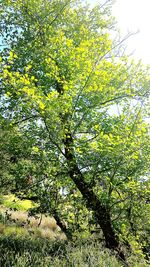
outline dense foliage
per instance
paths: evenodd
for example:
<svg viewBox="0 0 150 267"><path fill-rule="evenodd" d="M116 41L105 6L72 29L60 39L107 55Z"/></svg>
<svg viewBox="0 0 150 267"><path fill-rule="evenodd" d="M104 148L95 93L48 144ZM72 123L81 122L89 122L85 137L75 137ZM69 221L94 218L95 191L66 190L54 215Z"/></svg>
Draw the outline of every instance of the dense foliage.
<svg viewBox="0 0 150 267"><path fill-rule="evenodd" d="M112 40L111 35L116 31L114 21L111 15L111 0L92 8L79 1L44 0L16 0L2 0L0 15L1 21L0 30L3 40L3 48L1 52L0 62L2 70L0 74L1 84L1 98L0 102L1 116L1 142L0 149L2 154L1 161L1 189L3 193L11 191L22 198L35 199L39 206L30 212L41 212L53 215L59 225L69 238L80 235L86 235L87 229L93 230L99 224L105 238L106 246L117 251L120 257L125 261L125 256L121 246L121 242L138 253L147 253L149 245L149 237L150 227L149 214L150 210L149 203L149 141L147 117L150 79L149 78L149 70L140 63L136 64L122 53L122 41L118 38Z"/></svg>

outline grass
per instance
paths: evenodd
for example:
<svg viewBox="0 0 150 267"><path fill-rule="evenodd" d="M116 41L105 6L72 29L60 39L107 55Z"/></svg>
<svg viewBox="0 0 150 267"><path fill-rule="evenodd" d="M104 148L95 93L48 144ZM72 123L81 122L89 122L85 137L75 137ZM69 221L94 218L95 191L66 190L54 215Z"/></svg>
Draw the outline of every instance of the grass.
<svg viewBox="0 0 150 267"><path fill-rule="evenodd" d="M37 215L36 217L30 216L28 216L28 213L24 211L14 211L6 208L2 206L0 206L0 222L1 220L0 227L0 233L5 235L8 236L14 233L15 235L20 236L27 236L32 235L33 238L38 238L38 237L50 239L65 240L66 236L61 232L59 227L58 227L54 218L48 217L50 216L46 217L45 215Z"/></svg>
<svg viewBox="0 0 150 267"><path fill-rule="evenodd" d="M4 237L0 239L0 247L2 252L1 259L1 266L14 266L18 267L18 266L22 267L26 266L35 267L41 266L45 267L52 266L58 266L71 267L83 266L85 267L92 266L96 267L101 266L121 267L122 265L117 261L115 257L111 255L107 250L102 250L102 248L93 244L85 245L80 244L77 245L72 243L58 242L47 241L43 239L34 240L30 238L26 239L13 237L12 236L8 238Z"/></svg>
<svg viewBox="0 0 150 267"><path fill-rule="evenodd" d="M0 249L1 253L0 258L0 266L5 267L52 267L50 266L57 267L123 267L123 264L117 260L115 256L109 250L105 249L102 245L97 242L90 242L87 239L86 242L81 242L81 240L76 242L58 241L54 241L42 238L21 237L17 237L13 235L8 236L2 235L0 237ZM130 266L135 267L147 267L150 265L143 259L139 259L132 255L129 259Z"/></svg>
<svg viewBox="0 0 150 267"><path fill-rule="evenodd" d="M68 242L65 235L61 232L54 219L40 214L36 217L28 217L27 208L27 203L21 203L22 207L22 210L11 210L12 205L10 202L11 196L4 199L3 205L0 206L0 267L52 267L50 266L57 267L123 267L122 263L118 261L114 254L102 246L102 244L95 240L82 238L72 242ZM146 267L150 266L148 262L143 258L133 254L128 256L128 261L131 267ZM28 202L28 209L30 206Z"/></svg>
<svg viewBox="0 0 150 267"><path fill-rule="evenodd" d="M35 217L33 216L28 216L28 212L27 211L35 206L35 204L28 200L22 200L22 201L15 197L15 196L11 194L9 195L3 196L2 200L2 204L0 207L0 233L4 234L8 236L12 233L14 233L18 236L22 235L26 236L31 235L37 238L37 237L41 237L51 239L66 239L66 236L62 233L61 232L54 219L48 216L42 215L40 214Z"/></svg>

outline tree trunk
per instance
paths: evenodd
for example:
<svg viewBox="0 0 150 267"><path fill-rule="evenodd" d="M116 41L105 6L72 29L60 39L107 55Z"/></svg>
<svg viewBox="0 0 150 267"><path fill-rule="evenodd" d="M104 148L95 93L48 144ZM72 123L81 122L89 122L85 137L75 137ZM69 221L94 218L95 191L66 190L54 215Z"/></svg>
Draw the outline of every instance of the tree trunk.
<svg viewBox="0 0 150 267"><path fill-rule="evenodd" d="M57 225L59 226L63 233L64 232L66 236L70 241L72 238L72 234L70 230L71 229L68 229L65 223L61 220L59 215L56 209L54 210L53 208L53 216L56 221Z"/></svg>
<svg viewBox="0 0 150 267"><path fill-rule="evenodd" d="M73 139L69 129L66 130L67 134L64 140L65 155L69 169L69 173L70 177L76 185L85 200L87 208L92 210L96 219L102 230L105 238L106 246L110 249L117 251L118 256L125 262L125 256L121 248L119 241L119 239L114 231L109 210L106 205L101 202L93 191L93 189L89 187L89 185L84 181L84 177L82 173L78 167L74 153L73 146Z"/></svg>
<svg viewBox="0 0 150 267"><path fill-rule="evenodd" d="M117 252L119 258L127 265L125 256L121 248L119 241L119 239L114 230L113 227L109 210L105 204L100 201L94 192L92 187L89 186L84 179L84 177L77 164L74 152L74 143L70 128L69 118L69 114L65 113L64 115L60 114L60 118L66 134L65 135L64 139L62 141L64 145L65 153L65 158L66 158L69 171L69 175L72 180L75 184L85 200L87 208L93 211L95 217L102 230L104 237L105 237L106 247L113 250ZM60 97L64 94L63 85L57 81L56 85L56 89L59 94Z"/></svg>

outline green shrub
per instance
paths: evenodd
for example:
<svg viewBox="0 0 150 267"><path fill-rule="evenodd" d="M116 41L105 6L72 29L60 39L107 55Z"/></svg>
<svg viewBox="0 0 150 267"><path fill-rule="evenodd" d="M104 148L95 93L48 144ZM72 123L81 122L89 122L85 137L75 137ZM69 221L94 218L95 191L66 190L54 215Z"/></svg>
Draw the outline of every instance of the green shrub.
<svg viewBox="0 0 150 267"><path fill-rule="evenodd" d="M26 211L33 207L35 205L29 200L21 200L14 196L15 195L9 194L11 195L7 195L3 196L3 205L8 208L19 210L22 210Z"/></svg>

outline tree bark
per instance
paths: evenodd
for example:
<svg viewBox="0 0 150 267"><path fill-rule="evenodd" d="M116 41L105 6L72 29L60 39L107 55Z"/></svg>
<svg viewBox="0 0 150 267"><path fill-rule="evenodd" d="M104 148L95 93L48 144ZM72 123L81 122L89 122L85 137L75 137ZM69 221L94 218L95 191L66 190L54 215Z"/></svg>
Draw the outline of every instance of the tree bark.
<svg viewBox="0 0 150 267"><path fill-rule="evenodd" d="M72 234L70 230L71 229L68 229L65 223L61 220L59 215L56 209L54 210L53 208L53 216L56 221L57 225L59 226L63 233L64 232L66 236L70 241L72 238Z"/></svg>
<svg viewBox="0 0 150 267"><path fill-rule="evenodd" d="M78 189L81 193L86 203L87 208L93 211L95 217L102 230L105 239L106 245L106 247L113 250L117 252L118 257L124 262L126 266L128 266L125 255L121 248L120 244L119 239L113 228L113 227L109 210L105 203L102 203L96 195L93 190L93 188L88 185L85 180L83 175L78 166L74 152L74 141L71 132L70 128L69 115L68 113L63 114L65 115L60 114L60 118L64 129L65 135L62 141L64 146L65 153L65 157L67 162L68 168L68 172L70 177L75 184ZM64 93L63 84L56 82L56 89L60 98Z"/></svg>
<svg viewBox="0 0 150 267"><path fill-rule="evenodd" d="M73 144L73 139L69 129L69 126L65 126L68 128L66 130L67 134L64 140L65 155L67 162L69 171L69 175L75 184L85 200L87 208L92 210L97 221L101 228L105 238L106 246L108 248L117 251L119 258L125 262L126 261L125 256L121 248L119 241L119 239L114 230L113 227L109 210L105 204L100 201L94 192L92 188L90 188L88 184L85 182L84 177L82 173L78 167L74 153Z"/></svg>

